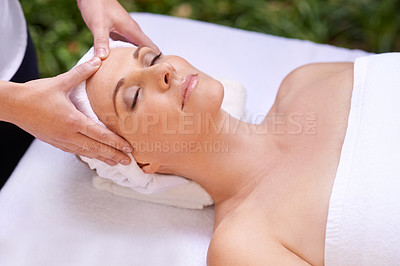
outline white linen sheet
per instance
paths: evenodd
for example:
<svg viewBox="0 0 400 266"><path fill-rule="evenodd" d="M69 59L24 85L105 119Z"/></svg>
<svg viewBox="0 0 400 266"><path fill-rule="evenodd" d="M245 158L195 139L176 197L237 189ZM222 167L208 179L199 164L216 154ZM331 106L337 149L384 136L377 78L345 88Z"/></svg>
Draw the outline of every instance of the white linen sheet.
<svg viewBox="0 0 400 266"><path fill-rule="evenodd" d="M0 193L0 265L85 265L137 265L141 266L152 265L205 265L207 249L212 234L213 220L213 207L208 207L203 210L188 210L148 203L112 195L93 188L91 181L91 172L72 155L65 153L37 140L35 140ZM328 61L352 61L357 57L365 55L363 51L346 49L240 30L196 21L151 14L137 14L132 15L143 29L165 54L176 54L185 58L196 67L213 76L237 81L246 87L247 93L246 110L253 122L260 122L274 101L275 95L281 81L291 70L306 63Z"/></svg>

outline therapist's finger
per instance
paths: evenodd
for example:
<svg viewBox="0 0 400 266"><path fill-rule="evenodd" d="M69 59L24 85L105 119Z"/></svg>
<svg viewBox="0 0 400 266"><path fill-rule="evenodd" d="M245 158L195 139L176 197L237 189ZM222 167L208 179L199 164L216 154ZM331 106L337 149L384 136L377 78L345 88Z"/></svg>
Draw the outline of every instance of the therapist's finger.
<svg viewBox="0 0 400 266"><path fill-rule="evenodd" d="M128 165L131 161L129 157L124 153L108 145L101 143L81 134L73 137L71 144L78 146L75 152L77 154L83 154L89 152L96 155L94 157L100 156L112 161L116 163L119 163L124 165Z"/></svg>
<svg viewBox="0 0 400 266"><path fill-rule="evenodd" d="M110 146L126 153L131 153L133 150L130 144L124 139L110 130L102 126L88 118L82 114L79 119L81 119L79 127L77 131L86 136L90 137L90 138L99 142Z"/></svg>
<svg viewBox="0 0 400 266"><path fill-rule="evenodd" d="M75 67L67 72L59 75L55 78L61 81L61 82L60 86L67 92L78 85L82 82L86 80L94 74L98 69L101 64L101 60L97 57L93 57L92 59Z"/></svg>
<svg viewBox="0 0 400 266"><path fill-rule="evenodd" d="M111 131L88 118L84 114L79 113L77 117L76 130L80 133L80 137L75 136L68 141L87 150L111 160L125 165L130 163L130 157L124 153L131 153L133 150L129 143L121 137Z"/></svg>
<svg viewBox="0 0 400 266"><path fill-rule="evenodd" d="M114 41L118 41L129 42L125 37L121 35L116 32L110 32L110 38L114 40Z"/></svg>
<svg viewBox="0 0 400 266"><path fill-rule="evenodd" d="M157 52L160 52L160 50L151 40L141 29L139 25L131 18L127 21L127 22L118 27L118 32L123 36L130 42L138 46L143 45L147 46L151 48Z"/></svg>
<svg viewBox="0 0 400 266"><path fill-rule="evenodd" d="M117 163L104 157L97 155L89 151L82 149L79 147L75 145L67 143L65 143L62 145L55 144L57 145L51 144L54 146L66 152L72 153L80 156L84 156L92 159L96 159L102 161L107 164L111 166L115 166Z"/></svg>
<svg viewBox="0 0 400 266"><path fill-rule="evenodd" d="M94 40L94 44L95 56L99 57L100 59L104 59L108 57L109 51L109 35L110 31L106 28L102 27L92 27L92 32Z"/></svg>

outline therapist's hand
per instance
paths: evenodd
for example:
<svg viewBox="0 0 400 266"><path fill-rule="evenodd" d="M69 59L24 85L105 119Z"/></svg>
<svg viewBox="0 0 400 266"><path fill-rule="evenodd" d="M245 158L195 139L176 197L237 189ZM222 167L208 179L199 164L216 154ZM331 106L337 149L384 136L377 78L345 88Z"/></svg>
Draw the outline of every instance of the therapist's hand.
<svg viewBox="0 0 400 266"><path fill-rule="evenodd" d="M14 117L12 122L39 139L65 151L92 158L96 158L110 165L115 165L118 163L126 164L130 163L130 159L122 150L130 152L133 150L127 141L109 130L92 121L74 107L68 97L70 90L94 74L100 66L101 62L100 58L94 57L93 59L76 67L65 73L52 78L34 80L20 85L14 95L18 95L13 107L14 111Z"/></svg>
<svg viewBox="0 0 400 266"><path fill-rule="evenodd" d="M105 59L109 53L109 40L110 34L115 36L116 34L119 38L132 43L138 46L141 45L145 45L158 52L160 52L158 48L143 32L139 26L130 16L125 9L121 6L117 0L77 0L78 6L81 12L83 18L86 24L93 34L94 42L95 56Z"/></svg>

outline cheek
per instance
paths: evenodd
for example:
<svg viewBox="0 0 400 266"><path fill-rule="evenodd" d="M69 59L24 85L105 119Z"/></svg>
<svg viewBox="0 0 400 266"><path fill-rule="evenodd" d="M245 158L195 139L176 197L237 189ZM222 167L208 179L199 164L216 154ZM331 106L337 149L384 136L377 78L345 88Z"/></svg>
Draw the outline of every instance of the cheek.
<svg viewBox="0 0 400 266"><path fill-rule="evenodd" d="M176 129L179 125L179 112L177 107L173 105L171 101L166 94L162 94L158 95L152 95L152 97L147 99L145 103L141 107L139 117L140 115L139 127L143 135L153 139L163 140L167 136L172 134L176 131L172 131L169 129Z"/></svg>
<svg viewBox="0 0 400 266"><path fill-rule="evenodd" d="M218 81L214 80L212 83L212 87L211 85L209 90L210 96L210 103L212 104L211 108L216 112L220 110L222 103L224 95L224 89L222 84Z"/></svg>
<svg viewBox="0 0 400 266"><path fill-rule="evenodd" d="M141 121L140 124L139 131L125 138L130 142L135 151L133 155L140 162L156 162L162 165L167 164L175 160L180 153L184 152L188 152L189 145L198 142L201 138L202 132L197 129L196 115L183 115L176 112L171 116L167 116L161 117L157 124L154 120L148 121Z"/></svg>
<svg viewBox="0 0 400 266"><path fill-rule="evenodd" d="M135 151L134 156L138 158L137 160L143 162L149 161L163 163L171 154L174 143L179 140L179 133L180 121L179 112L174 109L168 108L168 103L164 103L157 101L153 101L154 104L142 105L140 110L136 115L134 119L132 114L131 117L124 120L136 120L134 124L130 123L126 123L125 127L126 129L123 136L131 144Z"/></svg>
<svg viewBox="0 0 400 266"><path fill-rule="evenodd" d="M155 137L151 137L152 134L143 135L137 134L134 140L130 142L134 150L133 155L135 159L139 162L145 163L146 162L157 163L161 165L170 163L168 162L176 156L176 144L179 140L166 137L160 138L160 136Z"/></svg>

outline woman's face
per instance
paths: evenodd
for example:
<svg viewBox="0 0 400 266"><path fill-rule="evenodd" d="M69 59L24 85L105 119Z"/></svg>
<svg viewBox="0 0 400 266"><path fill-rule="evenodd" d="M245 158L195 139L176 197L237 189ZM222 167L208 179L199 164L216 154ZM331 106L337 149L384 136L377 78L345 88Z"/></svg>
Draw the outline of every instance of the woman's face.
<svg viewBox="0 0 400 266"><path fill-rule="evenodd" d="M109 128L123 137L132 144L134 151L133 155L138 162L149 162L154 161L159 164L167 164L179 151L186 152L181 148L191 142L197 142L202 140L209 129L208 124L214 120L219 111L223 97L223 88L220 82L199 71L182 58L175 56L168 56L160 55L148 47L143 46L138 48L114 48L95 75L87 81L87 92L92 108L102 122Z"/></svg>

